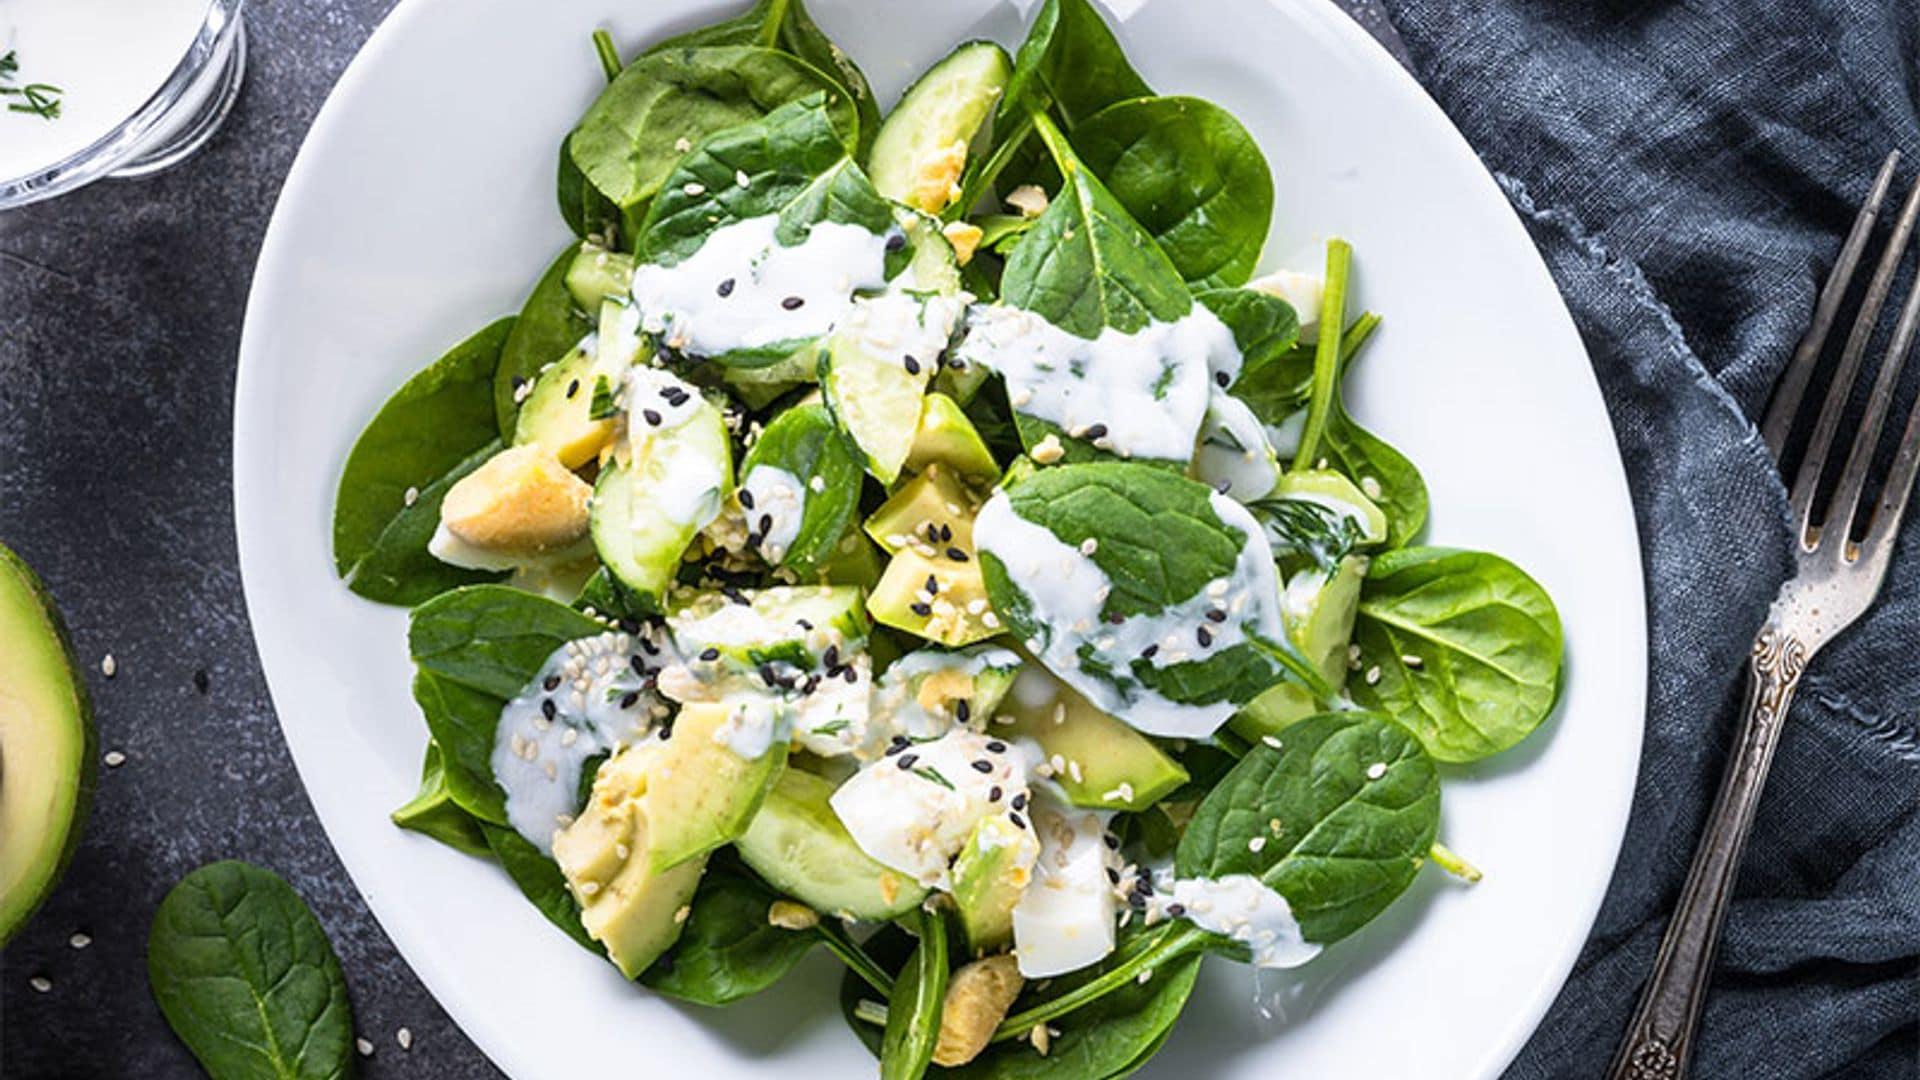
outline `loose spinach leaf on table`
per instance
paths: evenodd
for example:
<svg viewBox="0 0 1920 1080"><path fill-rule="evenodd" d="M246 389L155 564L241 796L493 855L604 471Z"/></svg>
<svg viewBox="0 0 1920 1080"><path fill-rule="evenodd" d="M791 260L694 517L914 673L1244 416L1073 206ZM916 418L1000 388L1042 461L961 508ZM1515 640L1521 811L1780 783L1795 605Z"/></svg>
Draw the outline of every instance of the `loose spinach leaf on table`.
<svg viewBox="0 0 1920 1080"><path fill-rule="evenodd" d="M1433 757L1443 761L1473 761L1513 746L1536 728L1552 710L1558 694L1564 638L1556 608L1543 588L1515 565L1493 554L1423 546L1389 552L1374 559L1363 587L1354 635L1364 669L1379 668L1379 679L1354 680L1348 689L1357 703L1390 715L1410 729Z"/></svg>
<svg viewBox="0 0 1920 1080"><path fill-rule="evenodd" d="M1217 878L1234 874L1251 874L1287 899L1307 941L1324 944L1340 940L1371 920L1406 888L1436 838L1440 793L1435 764L1408 730L1387 717L1362 711L1313 716L1286 728L1280 749L1258 743L1198 806L1176 852L1175 869L1179 877ZM1249 846L1254 838L1265 838L1257 851Z"/></svg>
<svg viewBox="0 0 1920 1080"><path fill-rule="evenodd" d="M458 804L448 783L440 749L437 743L429 740L424 756L421 785L415 797L392 813L391 818L397 826L419 832L466 854L490 857L492 853L487 843L481 820Z"/></svg>
<svg viewBox="0 0 1920 1080"><path fill-rule="evenodd" d="M487 823L483 828L490 848L510 877L528 900L554 925L583 947L599 956L605 951L587 933L581 921L580 908L568 887L563 873L555 862L511 828Z"/></svg>
<svg viewBox="0 0 1920 1080"><path fill-rule="evenodd" d="M504 441L512 442L520 406L518 398L521 385L535 379L542 368L565 357L594 327L593 314L579 311L565 282L580 245L570 243L552 262L532 290L503 345L493 383L493 398L499 434Z"/></svg>
<svg viewBox="0 0 1920 1080"><path fill-rule="evenodd" d="M814 930L789 930L769 924L769 908L782 897L745 870L717 864L709 869L690 904L690 913L678 941L641 976L640 982L661 993L700 1005L720 1006L754 995L776 983L820 941Z"/></svg>
<svg viewBox="0 0 1920 1080"><path fill-rule="evenodd" d="M296 892L276 873L243 863L224 860L194 870L168 893L156 912L148 942L147 971L153 996L171 1027L211 1076L222 1080L343 1079L354 1075L353 1028L350 1003L340 964L323 928Z"/></svg>
<svg viewBox="0 0 1920 1080"><path fill-rule="evenodd" d="M919 943L895 981L880 1049L880 1074L883 1080L917 1080L927 1072L937 1042L950 970L944 914L922 908L917 913L916 925Z"/></svg>
<svg viewBox="0 0 1920 1080"><path fill-rule="evenodd" d="M699 45L650 52L628 66L585 113L569 140L574 160L589 182L631 217L659 192L689 145L710 135L760 118L783 105L817 93L825 94L836 125L857 145L860 121L853 103L832 77L788 53L755 45Z"/></svg>
<svg viewBox="0 0 1920 1080"><path fill-rule="evenodd" d="M793 406L780 413L763 431L743 460L739 471L744 485L756 466L764 465L791 473L800 487L795 496L804 500L798 533L777 564L808 574L833 555L856 512L862 488L863 463L848 446L826 406L820 402ZM745 509L751 531L765 508Z"/></svg>
<svg viewBox="0 0 1920 1080"><path fill-rule="evenodd" d="M1193 989L1204 954L1196 951L1172 957L1152 970L1146 982L1131 977L1125 985L1099 997L1058 1023L1060 1034L1052 1039L1047 1054L1043 1057L1023 1038L993 1044L970 1064L942 1073L966 1080L1037 1080L1064 1076L1102 1080L1123 1076L1145 1064L1171 1031ZM1098 975L1098 968L1056 980L1047 991L1067 990Z"/></svg>
<svg viewBox="0 0 1920 1080"><path fill-rule="evenodd" d="M1248 131L1225 109L1198 98L1167 96L1131 99L1111 105L1071 128L1071 142L1083 161L1160 246L1192 289L1239 286L1248 280L1258 261L1270 227L1274 198L1273 178L1263 153Z"/></svg>
<svg viewBox="0 0 1920 1080"><path fill-rule="evenodd" d="M387 401L359 437L343 469L334 504L333 551L337 571L356 593L384 603L412 604L456 586L495 579L498 575L456 568L437 561L424 550L438 520L439 500L451 482L479 463L470 459L493 445L497 436L491 386L502 348L516 320L508 318L493 323L455 347L409 381Z"/></svg>

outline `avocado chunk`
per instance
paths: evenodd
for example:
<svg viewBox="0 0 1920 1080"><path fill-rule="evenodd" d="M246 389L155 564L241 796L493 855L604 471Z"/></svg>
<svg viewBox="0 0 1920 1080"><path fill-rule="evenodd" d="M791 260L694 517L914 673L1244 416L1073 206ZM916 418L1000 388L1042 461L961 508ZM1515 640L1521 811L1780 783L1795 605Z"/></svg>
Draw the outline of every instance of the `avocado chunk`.
<svg viewBox="0 0 1920 1080"><path fill-rule="evenodd" d="M586 805L574 823L554 834L552 853L581 909L581 923L591 937L602 944L617 967L630 978L636 978L677 940L689 905L704 869L705 857L694 857L663 871L654 867L651 830L646 798L659 754L669 743L652 739L617 753L600 767Z"/></svg>
<svg viewBox="0 0 1920 1080"><path fill-rule="evenodd" d="M983 486L991 486L1000 479L1000 469L972 422L952 398L943 393L931 392L925 396L918 428L904 466L908 471L922 471L936 464L945 465L958 475Z"/></svg>
<svg viewBox="0 0 1920 1080"><path fill-rule="evenodd" d="M895 660L884 672L874 693L873 707L892 729L913 738L931 738L943 734L956 722L983 728L1012 686L1023 662L1013 651L989 645L976 645L953 651L934 648L919 649Z"/></svg>
<svg viewBox="0 0 1920 1080"><path fill-rule="evenodd" d="M1034 738L1054 768L1054 778L1075 806L1134 811L1145 809L1186 782L1190 776L1181 765L1133 727L1103 712L1034 662L1026 664L990 730L997 734Z"/></svg>
<svg viewBox="0 0 1920 1080"><path fill-rule="evenodd" d="M12 939L58 882L79 837L92 785L95 740L88 698L57 610L37 577L16 555L0 544L0 762L5 774L0 786L0 946Z"/></svg>
<svg viewBox="0 0 1920 1080"><path fill-rule="evenodd" d="M1283 620L1290 639L1308 660L1316 665L1336 694L1344 687L1349 672L1347 653L1369 560L1363 556L1347 556L1330 577L1316 566L1300 570L1290 578L1282 595ZM1293 723L1323 711L1307 688L1291 680L1269 688L1241 709L1230 721L1230 729L1250 741L1278 734Z"/></svg>
<svg viewBox="0 0 1920 1080"><path fill-rule="evenodd" d="M845 917L883 921L911 912L925 897L927 890L912 879L873 860L859 848L828 803L836 785L822 777L790 768L781 776L736 846L742 860L771 885L817 910Z"/></svg>
<svg viewBox="0 0 1920 1080"><path fill-rule="evenodd" d="M1306 688L1298 683L1289 681L1275 684L1245 705L1228 721L1230 730L1251 742L1279 734L1292 724L1322 711Z"/></svg>
<svg viewBox="0 0 1920 1080"><path fill-rule="evenodd" d="M990 130L993 114L1013 72L1007 52L994 42L977 41L963 44L923 74L902 96L883 123L873 143L867 170L881 195L928 213L939 213L960 196L960 182L972 148Z"/></svg>
<svg viewBox="0 0 1920 1080"><path fill-rule="evenodd" d="M982 819L954 862L952 895L969 948L978 956L1001 949L1012 939L1013 911L1031 880L1033 865L1039 854L1039 841L1031 830L1017 828L1002 815Z"/></svg>
<svg viewBox="0 0 1920 1080"><path fill-rule="evenodd" d="M663 740L653 757L643 801L650 832L647 859L656 874L703 856L743 834L786 765L787 741L778 729L779 714L786 706L771 699L743 698L734 701L685 703L672 723L670 738ZM768 745L756 745L755 730L776 735Z"/></svg>
<svg viewBox="0 0 1920 1080"><path fill-rule="evenodd" d="M606 567L644 608L657 610L676 574L683 555L699 531L716 518L733 485L732 447L720 411L694 388L661 369L635 368L628 375L630 417L626 451L604 467L594 488L591 512L591 534L594 546Z"/></svg>
<svg viewBox="0 0 1920 1080"><path fill-rule="evenodd" d="M1352 519L1359 526L1362 544L1373 545L1384 543L1389 535L1385 513L1353 482L1338 472L1322 469L1309 469L1282 474L1272 493L1273 497L1313 503L1333 512L1336 517Z"/></svg>
<svg viewBox="0 0 1920 1080"><path fill-rule="evenodd" d="M875 621L948 646L963 646L989 638L1001 632L1001 623L991 608L979 563L969 554L954 548L963 558L956 559L945 553L932 558L911 547L897 551L866 604Z"/></svg>
<svg viewBox="0 0 1920 1080"><path fill-rule="evenodd" d="M972 523L980 504L979 497L959 479L959 474L946 465L932 462L918 475L902 485L865 523L866 533L890 554L911 546L931 555L951 545L970 552L972 548Z"/></svg>
<svg viewBox="0 0 1920 1080"><path fill-rule="evenodd" d="M542 370L523 404L513 435L515 446L534 445L544 448L569 469L578 469L597 458L616 436L614 400L627 369L640 358L643 346L634 309L612 300L601 305L599 330L557 362Z"/></svg>
<svg viewBox="0 0 1920 1080"><path fill-rule="evenodd" d="M852 524L827 556L816 568L817 575L823 583L852 586L867 590L872 589L881 578L884 569L878 552L857 524Z"/></svg>

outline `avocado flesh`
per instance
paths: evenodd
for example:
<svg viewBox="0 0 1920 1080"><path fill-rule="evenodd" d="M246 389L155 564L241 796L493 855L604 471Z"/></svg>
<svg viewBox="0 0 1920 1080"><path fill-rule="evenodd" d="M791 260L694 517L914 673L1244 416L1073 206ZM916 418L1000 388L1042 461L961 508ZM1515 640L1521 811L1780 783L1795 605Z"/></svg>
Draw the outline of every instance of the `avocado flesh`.
<svg viewBox="0 0 1920 1080"><path fill-rule="evenodd" d="M94 740L89 703L59 616L35 574L9 550L0 544L0 946L13 937L56 884L79 837L93 778Z"/></svg>
<svg viewBox="0 0 1920 1080"><path fill-rule="evenodd" d="M890 554L919 542L937 551L952 546L970 552L972 547L972 523L981 502L948 465L931 462L923 471L902 485L865 521L864 528L870 537ZM936 534L941 538L937 543L932 539Z"/></svg>
<svg viewBox="0 0 1920 1080"><path fill-rule="evenodd" d="M928 393L923 404L919 425L905 463L908 471L923 471L936 464L943 465L957 475L989 487L1000 479L1000 470L974 425L953 398L937 391Z"/></svg>
<svg viewBox="0 0 1920 1080"><path fill-rule="evenodd" d="M755 758L744 758L717 737L741 710L781 709L785 706L770 701L700 702L684 705L673 722L671 739L662 742L653 757L643 801L645 818L651 825L646 857L653 873L664 873L736 840L746 830L785 767L788 750L786 739L780 738Z"/></svg>
<svg viewBox="0 0 1920 1080"><path fill-rule="evenodd" d="M1186 770L1143 735L1117 718L1109 716L1033 662L1024 666L991 729L994 733L1035 739L1050 762L1057 756L1065 763L1079 763L1078 777L1071 768L1057 768L1053 777L1076 806L1132 811L1146 808L1190 779Z"/></svg>
<svg viewBox="0 0 1920 1080"><path fill-rule="evenodd" d="M836 784L812 773L791 769L783 773L736 847L744 862L777 889L821 912L877 921L891 919L911 911L925 898L927 890L909 877L875 861L859 848L828 803Z"/></svg>
<svg viewBox="0 0 1920 1080"><path fill-rule="evenodd" d="M587 804L573 823L553 836L552 853L581 908L582 925L627 977L636 978L678 939L684 919L678 914L690 903L704 869L705 857L690 859L661 872L652 866L652 835L646 801L652 774L665 743L650 741L617 753L598 770Z"/></svg>
<svg viewBox="0 0 1920 1080"><path fill-rule="evenodd" d="M1031 831L1017 828L1001 814L982 819L954 862L952 895L968 946L977 956L998 950L1012 940L1013 912L1032 877L1032 867L1039 854L1039 842Z"/></svg>
<svg viewBox="0 0 1920 1080"><path fill-rule="evenodd" d="M595 393L617 394L626 369L639 359L643 348L632 313L617 302L609 301L602 305L598 333L539 374L522 407L514 432L514 445L538 445L549 451L569 469L578 469L597 458L614 438L616 430L613 418L593 419Z"/></svg>
<svg viewBox="0 0 1920 1080"><path fill-rule="evenodd" d="M1290 640L1316 665L1336 694L1344 687L1348 674L1347 653L1369 560L1362 556L1347 556L1309 604L1302 610L1285 609L1283 617ZM1323 711L1309 690L1295 681L1276 683L1242 708L1229 723L1231 730L1250 741L1277 735L1295 722Z"/></svg>
<svg viewBox="0 0 1920 1080"><path fill-rule="evenodd" d="M987 621L992 614L980 565L969 554L963 562L943 556L931 558L909 547L896 552L867 602L874 621L947 646L965 646L997 635L1001 629ZM939 587L931 594L926 589L929 578Z"/></svg>

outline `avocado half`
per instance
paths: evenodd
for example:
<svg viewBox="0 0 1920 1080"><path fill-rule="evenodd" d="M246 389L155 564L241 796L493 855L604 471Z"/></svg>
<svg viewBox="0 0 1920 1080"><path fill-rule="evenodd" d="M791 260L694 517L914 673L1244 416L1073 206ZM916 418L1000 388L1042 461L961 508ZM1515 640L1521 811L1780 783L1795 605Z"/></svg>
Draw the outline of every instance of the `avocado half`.
<svg viewBox="0 0 1920 1080"><path fill-rule="evenodd" d="M0 545L0 946L4 946L26 922L57 883L78 838L93 780L94 735L87 695L63 625L49 595L29 567L4 545Z"/></svg>

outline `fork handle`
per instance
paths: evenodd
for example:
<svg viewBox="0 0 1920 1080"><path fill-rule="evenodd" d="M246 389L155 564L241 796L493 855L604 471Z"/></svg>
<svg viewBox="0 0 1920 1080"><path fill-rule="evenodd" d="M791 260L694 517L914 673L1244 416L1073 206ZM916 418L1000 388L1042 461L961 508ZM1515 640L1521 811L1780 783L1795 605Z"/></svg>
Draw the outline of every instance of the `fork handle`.
<svg viewBox="0 0 1920 1080"><path fill-rule="evenodd" d="M1755 639L1749 663L1749 683L1736 743L1676 909L1663 938L1651 975L1608 1075L1609 1080L1678 1080L1685 1076L1712 966L1719 934L1758 801L1776 747L1781 726L1811 650L1799 639L1771 620Z"/></svg>

